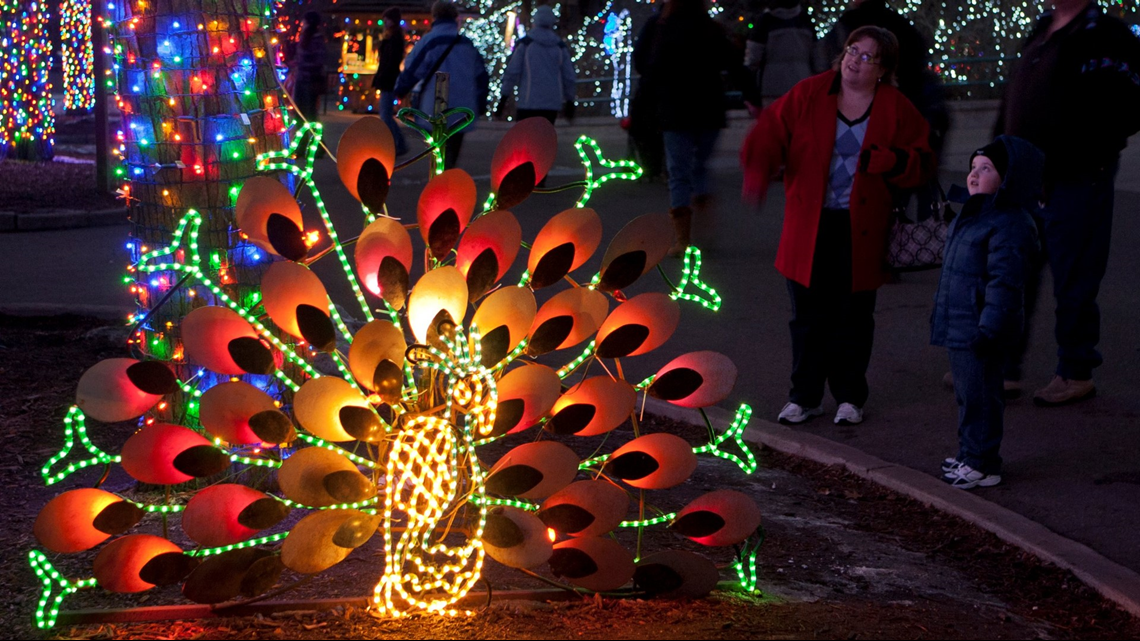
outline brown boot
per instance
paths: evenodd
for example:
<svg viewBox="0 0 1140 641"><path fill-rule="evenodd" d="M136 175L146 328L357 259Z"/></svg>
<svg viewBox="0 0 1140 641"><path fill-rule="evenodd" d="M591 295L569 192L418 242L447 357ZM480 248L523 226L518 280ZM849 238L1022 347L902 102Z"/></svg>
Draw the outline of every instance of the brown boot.
<svg viewBox="0 0 1140 641"><path fill-rule="evenodd" d="M674 226L676 237L676 242L669 252L670 256L679 257L683 256L690 244L691 238L692 210L688 207L684 207L671 208L670 213Z"/></svg>
<svg viewBox="0 0 1140 641"><path fill-rule="evenodd" d="M697 216L702 217L709 215L715 210L715 197L711 194L700 194L693 197L693 203L692 208Z"/></svg>

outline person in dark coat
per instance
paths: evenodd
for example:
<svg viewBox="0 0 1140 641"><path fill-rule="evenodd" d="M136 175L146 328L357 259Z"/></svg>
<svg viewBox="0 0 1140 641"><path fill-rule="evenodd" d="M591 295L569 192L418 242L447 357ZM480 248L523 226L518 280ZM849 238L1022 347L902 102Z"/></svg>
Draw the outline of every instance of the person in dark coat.
<svg viewBox="0 0 1140 641"><path fill-rule="evenodd" d="M1033 217L1041 197L1044 154L1030 143L1017 137L1001 136L972 155L968 186L970 197L950 226L944 253L944 262L931 320L931 344L948 348L959 418L959 453L943 461L944 480L959 489L1000 484L1002 458L998 455L1003 433L1003 345L1017 337L1023 324L1024 294L1026 279L1038 248L1037 232Z"/></svg>
<svg viewBox="0 0 1140 641"><path fill-rule="evenodd" d="M1121 20L1104 15L1096 3L1085 0L1054 0L1054 10L1043 14L1024 46L1008 83L995 132L1024 137L1045 152L1045 205L1037 217L1045 261L1051 270L1056 309L1057 364L1051 382L1034 393L1034 403L1045 407L1089 399L1096 393L1092 371L1103 362L1097 347L1100 336L1099 288L1107 267L1111 236L1115 179L1120 151L1140 128L1140 41ZM1019 380L1028 331L1026 327L1007 359L1005 375L1010 382ZM1027 317L1033 315L1042 263L1035 268L1027 289Z"/></svg>
<svg viewBox="0 0 1140 641"><path fill-rule="evenodd" d="M418 101L413 107L430 114L435 107L435 90L434 73L440 72L449 74L448 108L470 108L476 119L464 130L451 135L444 146L445 167L452 168L456 165L465 133L474 130L480 117L486 111L489 86L489 77L483 56L472 40L460 33L458 7L449 0L437 0L432 4L431 13L433 22L430 31L422 37L407 57L405 67L396 81L395 94L401 99L410 94L417 85L422 83ZM463 118L457 114L448 119L452 126Z"/></svg>
<svg viewBox="0 0 1140 641"><path fill-rule="evenodd" d="M745 65L755 73L757 92L766 103L784 94L800 81L829 68L830 60L824 60L816 41L814 29L808 16L798 0L778 0L762 14L749 34L745 54Z"/></svg>
<svg viewBox="0 0 1140 641"><path fill-rule="evenodd" d="M709 202L711 191L706 164L714 149L721 129L725 127L727 102L721 72L730 71L737 82L747 83L746 73L739 55L732 46L724 29L709 16L702 0L667 0L662 12L645 25L634 47L634 64L644 83L651 83L648 97L655 108L656 123L663 132L670 193L671 214L677 239L671 253L676 256L682 255L690 242L693 208L703 209Z"/></svg>
<svg viewBox="0 0 1140 641"><path fill-rule="evenodd" d="M307 121L316 121L318 114L318 100L326 89L327 79L325 71L326 45L320 28L322 20L319 13L311 11L304 14L303 24L296 51L293 72L295 76L293 100L302 117Z"/></svg>
<svg viewBox="0 0 1140 641"><path fill-rule="evenodd" d="M798 424L823 414L822 401L827 384L838 405L834 423L844 425L861 423L869 392L866 376L872 349L877 289L886 281L885 262L893 189L913 187L929 179L935 170L926 121L890 80L898 58L898 42L888 30L864 26L849 35L845 57L837 60L833 70L805 79L763 111L741 147L745 198L762 200L775 172L784 164L785 202L783 227L775 267L787 278L792 304L792 387L788 401L777 417L782 424Z"/></svg>
<svg viewBox="0 0 1140 641"><path fill-rule="evenodd" d="M396 7L390 7L382 15L384 29L379 48L379 69L372 82L372 86L381 92L379 102L379 116L388 126L394 138L397 157L408 153L408 145L394 117L394 108L397 102L394 90L405 54L406 42L400 9Z"/></svg>

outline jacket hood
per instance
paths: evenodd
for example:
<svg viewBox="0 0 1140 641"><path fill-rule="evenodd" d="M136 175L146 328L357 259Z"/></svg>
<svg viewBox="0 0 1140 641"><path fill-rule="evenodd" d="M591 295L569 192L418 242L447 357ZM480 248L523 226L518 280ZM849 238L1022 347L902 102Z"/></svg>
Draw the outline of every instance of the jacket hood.
<svg viewBox="0 0 1140 641"><path fill-rule="evenodd" d="M549 28L553 27L557 20L553 9L547 5L542 5L535 9L532 15L533 23L536 28Z"/></svg>
<svg viewBox="0 0 1140 641"><path fill-rule="evenodd" d="M549 27L541 27L535 24L535 27L526 32L526 36L530 38L537 43L545 45L557 45L561 40L559 36Z"/></svg>
<svg viewBox="0 0 1140 641"><path fill-rule="evenodd" d="M798 16L801 12L801 7L797 4L796 6L790 7L772 8L767 11L774 17L783 20L789 20Z"/></svg>
<svg viewBox="0 0 1140 641"><path fill-rule="evenodd" d="M994 198L999 202L1007 202L1035 210L1044 193L1043 184L1043 174L1045 162L1044 153L1030 142L1018 137L1002 135L994 141L1004 143L1008 159L1008 169Z"/></svg>

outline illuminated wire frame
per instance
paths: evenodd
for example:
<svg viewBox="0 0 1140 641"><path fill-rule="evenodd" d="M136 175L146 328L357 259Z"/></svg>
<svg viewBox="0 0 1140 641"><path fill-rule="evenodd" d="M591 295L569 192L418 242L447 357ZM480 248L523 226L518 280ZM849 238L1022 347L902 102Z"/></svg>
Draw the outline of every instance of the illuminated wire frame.
<svg viewBox="0 0 1140 641"><path fill-rule="evenodd" d="M3 34L3 46L0 51L0 159L11 158L26 160L49 160L53 157L54 135L55 129L49 72L52 59L52 48L47 31L50 17L47 6L40 1L0 0L0 28Z"/></svg>

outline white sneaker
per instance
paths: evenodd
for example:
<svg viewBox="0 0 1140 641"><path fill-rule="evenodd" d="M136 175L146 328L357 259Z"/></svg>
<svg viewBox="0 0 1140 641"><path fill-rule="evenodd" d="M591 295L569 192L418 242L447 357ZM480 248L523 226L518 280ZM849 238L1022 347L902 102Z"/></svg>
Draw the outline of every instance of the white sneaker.
<svg viewBox="0 0 1140 641"><path fill-rule="evenodd" d="M837 425L855 425L863 422L863 409L849 403L840 403L833 422Z"/></svg>
<svg viewBox="0 0 1140 641"><path fill-rule="evenodd" d="M994 474L986 474L971 467L963 463L955 469L948 472L943 475L943 480L955 488L962 489L970 489L976 486L986 487L995 486L1001 482L1001 476Z"/></svg>
<svg viewBox="0 0 1140 641"><path fill-rule="evenodd" d="M948 473L960 467L963 463L955 457L947 457L942 461L941 469L944 473Z"/></svg>
<svg viewBox="0 0 1140 641"><path fill-rule="evenodd" d="M812 418L819 416L823 414L822 406L818 406L814 408L806 408L793 402L789 402L783 407L778 416L778 422L785 425L791 425L800 424Z"/></svg>

